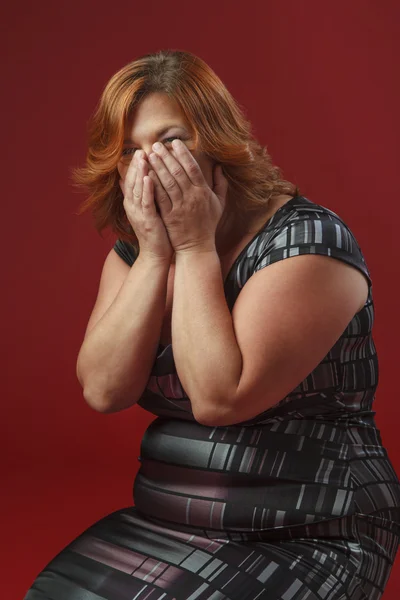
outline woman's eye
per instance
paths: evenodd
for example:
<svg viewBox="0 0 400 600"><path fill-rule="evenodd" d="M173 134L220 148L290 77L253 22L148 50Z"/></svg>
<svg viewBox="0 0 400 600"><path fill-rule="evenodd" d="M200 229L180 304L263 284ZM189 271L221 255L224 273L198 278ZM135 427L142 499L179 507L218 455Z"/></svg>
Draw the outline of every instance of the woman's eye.
<svg viewBox="0 0 400 600"><path fill-rule="evenodd" d="M134 153L136 149L137 148L126 148L122 150L122 155L124 156L128 156ZM183 138L180 136L176 135L164 139L163 142L166 143L170 143L170 141L174 139L178 139L182 140Z"/></svg>
<svg viewBox="0 0 400 600"><path fill-rule="evenodd" d="M182 138L181 136L177 135L172 135L172 136L163 140L164 144L165 142L169 143L172 140L181 140ZM123 156L126 156L135 152L136 148L124 148L122 151Z"/></svg>
<svg viewBox="0 0 400 600"><path fill-rule="evenodd" d="M182 140L182 137L181 137L177 135L176 136L172 136L168 138L165 139L164 142L168 142L168 140L178 139Z"/></svg>
<svg viewBox="0 0 400 600"><path fill-rule="evenodd" d="M130 154L134 152L136 150L133 148L126 148L122 150L122 155L125 156Z"/></svg>

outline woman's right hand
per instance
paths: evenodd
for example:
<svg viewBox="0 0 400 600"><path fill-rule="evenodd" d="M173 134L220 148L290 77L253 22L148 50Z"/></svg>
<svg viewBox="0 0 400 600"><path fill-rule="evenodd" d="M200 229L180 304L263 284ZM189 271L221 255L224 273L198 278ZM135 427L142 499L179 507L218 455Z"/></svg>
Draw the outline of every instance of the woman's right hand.
<svg viewBox="0 0 400 600"><path fill-rule="evenodd" d="M130 163L124 180L120 179L119 183L124 196L123 206L128 219L139 242L140 254L153 258L171 261L174 251L169 239L167 231L159 213L157 212L153 182L148 175L149 165L144 159L144 152L137 149Z"/></svg>

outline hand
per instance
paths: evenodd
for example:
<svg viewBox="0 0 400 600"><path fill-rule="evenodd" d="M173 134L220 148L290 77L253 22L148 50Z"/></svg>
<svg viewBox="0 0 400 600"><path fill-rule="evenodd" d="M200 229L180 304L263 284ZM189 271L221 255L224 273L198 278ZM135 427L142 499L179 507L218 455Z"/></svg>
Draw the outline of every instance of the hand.
<svg viewBox="0 0 400 600"><path fill-rule="evenodd" d="M140 253L159 259L172 261L173 250L164 224L156 209L154 198L154 189L152 181L148 175L148 163L143 159L144 153L138 150L133 156L126 174L125 181L121 179L119 183L124 196L123 206L128 219L131 224L139 243Z"/></svg>
<svg viewBox="0 0 400 600"><path fill-rule="evenodd" d="M222 168L219 164L214 171L214 185L212 190L205 179L199 165L185 144L178 140L173 140L172 145L176 155L176 159L164 145L160 144L160 149L148 157L154 171L150 170L149 175L154 183L155 197L172 246L176 253L196 249L215 249L215 234L225 206L228 183L222 172Z"/></svg>

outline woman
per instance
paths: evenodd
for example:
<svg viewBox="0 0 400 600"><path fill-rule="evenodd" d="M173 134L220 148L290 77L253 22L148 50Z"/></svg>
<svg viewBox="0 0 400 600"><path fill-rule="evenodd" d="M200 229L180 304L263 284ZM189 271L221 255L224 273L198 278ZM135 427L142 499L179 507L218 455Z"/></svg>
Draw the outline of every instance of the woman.
<svg viewBox="0 0 400 600"><path fill-rule="evenodd" d="M376 426L372 406L378 382L378 361L372 334L374 311L370 273L353 233L335 212L300 195L298 188L287 182L252 135L251 127L221 81L203 61L187 52L162 51L131 62L110 79L92 121L87 167L75 172L75 181L92 192L83 209L92 208L98 230L110 225L119 237L105 260L98 295L78 358L77 372L87 402L95 410L108 413L123 410L137 403L157 417L142 436L140 468L134 483L134 506L123 508L96 522L68 545L37 576L25 598L30 600L87 598L173 600L231 600L380 599L388 579L399 543L400 486Z"/></svg>

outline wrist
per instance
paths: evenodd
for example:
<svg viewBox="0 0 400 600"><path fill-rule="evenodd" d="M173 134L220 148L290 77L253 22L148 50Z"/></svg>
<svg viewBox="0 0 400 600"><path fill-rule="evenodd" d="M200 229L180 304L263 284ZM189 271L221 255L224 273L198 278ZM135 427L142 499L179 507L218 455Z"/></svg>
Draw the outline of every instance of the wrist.
<svg viewBox="0 0 400 600"><path fill-rule="evenodd" d="M216 248L215 241L213 240L200 244L191 246L184 249L176 249L175 252L176 257L184 255L199 254L210 253L214 253L217 251Z"/></svg>
<svg viewBox="0 0 400 600"><path fill-rule="evenodd" d="M162 269L162 268L169 269L173 254L169 257L158 256L154 254L150 253L143 252L139 252L138 257L135 262L139 262L142 264L150 265L153 269L158 267Z"/></svg>
<svg viewBox="0 0 400 600"><path fill-rule="evenodd" d="M216 248L199 247L195 249L194 248L183 251L176 252L176 267L191 270L194 268L200 270L205 269L208 273L210 268L217 267L219 272L221 268L220 258L217 252Z"/></svg>

